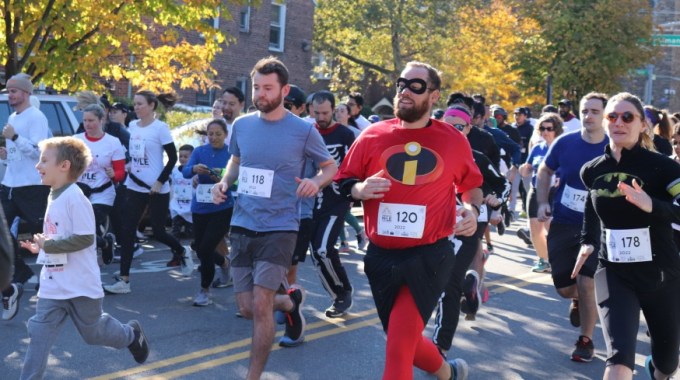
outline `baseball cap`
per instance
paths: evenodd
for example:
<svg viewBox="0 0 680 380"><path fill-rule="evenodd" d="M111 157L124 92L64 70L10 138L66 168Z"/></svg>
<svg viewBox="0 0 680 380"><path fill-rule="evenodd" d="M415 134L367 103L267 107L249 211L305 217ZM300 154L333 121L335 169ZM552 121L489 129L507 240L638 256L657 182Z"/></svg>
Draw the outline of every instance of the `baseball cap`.
<svg viewBox="0 0 680 380"><path fill-rule="evenodd" d="M298 86L294 85L290 85L290 89L289 94L285 97L285 101L292 103L297 107L299 107L305 104L306 97L304 92Z"/></svg>
<svg viewBox="0 0 680 380"><path fill-rule="evenodd" d="M551 104L548 104L542 108L542 113L558 113L558 108Z"/></svg>
<svg viewBox="0 0 680 380"><path fill-rule="evenodd" d="M114 109L122 111L126 113L129 113L130 111L129 107L123 103L121 103L117 102L112 105L111 108Z"/></svg>
<svg viewBox="0 0 680 380"><path fill-rule="evenodd" d="M497 107L492 109L493 115L494 116L496 116L498 114L505 116L507 116L508 115L506 110L503 108L499 106Z"/></svg>
<svg viewBox="0 0 680 380"><path fill-rule="evenodd" d="M573 105L569 99L563 99L558 102L558 105L564 105L570 107Z"/></svg>
<svg viewBox="0 0 680 380"><path fill-rule="evenodd" d="M514 109L514 114L519 114L528 115L527 108L523 107L518 107Z"/></svg>

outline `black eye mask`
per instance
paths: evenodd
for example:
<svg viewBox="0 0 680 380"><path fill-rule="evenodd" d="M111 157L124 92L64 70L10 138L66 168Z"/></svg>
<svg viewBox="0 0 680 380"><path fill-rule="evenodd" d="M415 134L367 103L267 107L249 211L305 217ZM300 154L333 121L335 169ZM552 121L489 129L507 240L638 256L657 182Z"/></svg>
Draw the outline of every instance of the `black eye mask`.
<svg viewBox="0 0 680 380"><path fill-rule="evenodd" d="M412 92L419 95L425 93L427 89L427 85L426 81L422 79L416 78L410 80L405 78L401 77L397 79L397 92L399 93L403 92L406 87Z"/></svg>

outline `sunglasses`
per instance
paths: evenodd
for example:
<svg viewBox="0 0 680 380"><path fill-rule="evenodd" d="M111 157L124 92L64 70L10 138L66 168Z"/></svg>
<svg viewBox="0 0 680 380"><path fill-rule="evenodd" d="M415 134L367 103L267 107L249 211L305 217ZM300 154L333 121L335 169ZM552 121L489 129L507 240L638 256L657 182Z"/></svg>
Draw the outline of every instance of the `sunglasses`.
<svg viewBox="0 0 680 380"><path fill-rule="evenodd" d="M631 123L635 118L639 116L628 111L627 111L620 114L614 112L610 113L605 116L608 121L612 123L616 122L620 116L621 120L625 123Z"/></svg>
<svg viewBox="0 0 680 380"><path fill-rule="evenodd" d="M397 93L401 93L407 88L415 94L419 95L424 93L428 90L432 91L436 90L434 89L427 88L427 84L425 80L419 78L415 78L410 80L401 77L397 79Z"/></svg>
<svg viewBox="0 0 680 380"><path fill-rule="evenodd" d="M555 131L554 127L542 127L542 126L538 128L540 132L545 132L543 131L551 132Z"/></svg>
<svg viewBox="0 0 680 380"><path fill-rule="evenodd" d="M466 126L467 125L461 124L454 124L453 126L460 131L463 131Z"/></svg>

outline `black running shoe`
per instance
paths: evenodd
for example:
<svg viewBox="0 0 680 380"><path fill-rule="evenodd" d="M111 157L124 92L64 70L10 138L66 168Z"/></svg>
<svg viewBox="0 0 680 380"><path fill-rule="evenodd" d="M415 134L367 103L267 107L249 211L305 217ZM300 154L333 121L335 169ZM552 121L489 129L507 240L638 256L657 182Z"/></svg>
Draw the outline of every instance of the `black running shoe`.
<svg viewBox="0 0 680 380"><path fill-rule="evenodd" d="M106 244L102 249L102 260L105 265L110 264L113 260L113 252L115 243L115 239L113 233L106 233L103 237Z"/></svg>
<svg viewBox="0 0 680 380"><path fill-rule="evenodd" d="M132 320L127 323L134 329L134 339L132 343L128 347L128 348L136 362L140 364L144 363L147 359L149 354L149 350L148 339L144 333L140 323L136 320Z"/></svg>
<svg viewBox="0 0 680 380"><path fill-rule="evenodd" d="M594 346L592 340L584 336L579 336L579 338L575 345L576 347L572 353L571 358L572 361L581 362L591 362L593 358L594 354Z"/></svg>
<svg viewBox="0 0 680 380"><path fill-rule="evenodd" d="M286 313L285 333L279 343L280 346L285 347L294 347L303 343L306 323L305 317L302 313L302 305L305 299L305 294L304 290L297 288L291 288L288 292L290 298L294 306L292 310Z"/></svg>
<svg viewBox="0 0 680 380"><path fill-rule="evenodd" d="M479 274L474 270L468 270L465 277L463 285L463 292L465 300L467 304L466 310L465 314L474 314L478 311L480 302L479 285Z"/></svg>
<svg viewBox="0 0 680 380"><path fill-rule="evenodd" d="M331 306L325 311L325 315L330 318L337 318L341 317L347 313L352 306L352 296L353 290L351 290L346 292L342 295L337 297Z"/></svg>

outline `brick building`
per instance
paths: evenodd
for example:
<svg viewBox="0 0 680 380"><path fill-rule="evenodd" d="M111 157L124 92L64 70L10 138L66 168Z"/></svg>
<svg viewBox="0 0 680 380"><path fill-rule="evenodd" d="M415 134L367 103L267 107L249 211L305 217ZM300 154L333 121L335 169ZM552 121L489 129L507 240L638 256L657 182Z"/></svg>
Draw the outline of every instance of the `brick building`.
<svg viewBox="0 0 680 380"><path fill-rule="evenodd" d="M222 88L237 86L246 94L246 108L251 104L251 89L250 72L255 63L261 58L272 55L282 60L290 72L290 83L298 85L305 89L311 88L312 62L311 42L313 30L314 0L263 0L258 7L231 5L227 7L232 19L223 19L207 20L232 40L214 57L213 68L218 72L215 82ZM216 96L220 97L221 91L217 89L202 94L191 90L178 90L182 102L186 104L211 106ZM125 81L116 85L115 96L129 97L135 89L131 89Z"/></svg>

